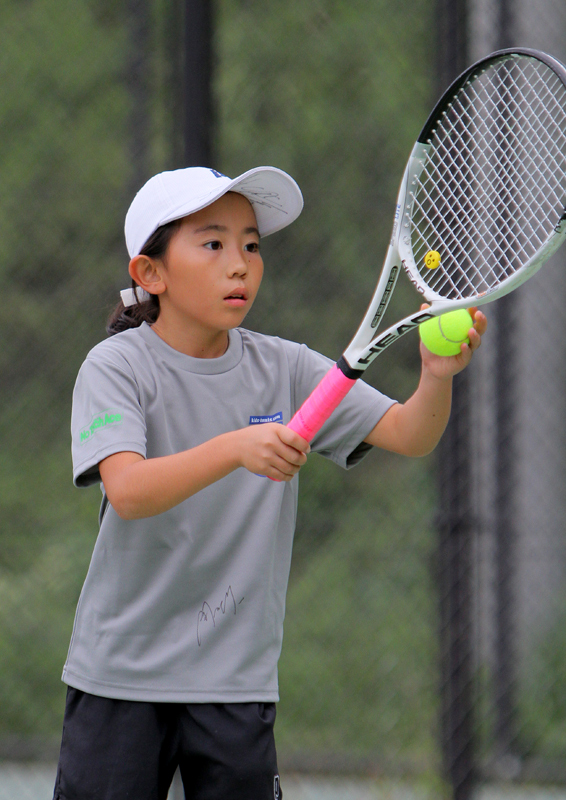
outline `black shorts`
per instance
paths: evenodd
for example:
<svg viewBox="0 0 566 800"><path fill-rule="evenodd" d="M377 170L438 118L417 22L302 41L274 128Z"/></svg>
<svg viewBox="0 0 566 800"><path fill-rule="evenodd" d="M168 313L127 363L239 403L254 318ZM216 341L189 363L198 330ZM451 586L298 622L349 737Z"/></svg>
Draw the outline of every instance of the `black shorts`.
<svg viewBox="0 0 566 800"><path fill-rule="evenodd" d="M68 688L60 756L53 800L166 800L175 771L180 768L186 800L281 800L282 794L277 767L273 729L275 718L275 703L198 704L148 703L103 698Z"/></svg>

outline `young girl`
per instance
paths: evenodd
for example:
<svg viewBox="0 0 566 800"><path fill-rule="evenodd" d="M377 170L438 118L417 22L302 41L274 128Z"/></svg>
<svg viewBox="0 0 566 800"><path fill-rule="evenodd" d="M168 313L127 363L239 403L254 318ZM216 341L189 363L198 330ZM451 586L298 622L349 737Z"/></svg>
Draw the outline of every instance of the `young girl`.
<svg viewBox="0 0 566 800"><path fill-rule="evenodd" d="M191 168L158 174L140 190L127 213L125 229L133 284L109 322L110 337L90 351L79 373L73 398L72 443L75 485L103 484L100 530L79 603L63 680L69 685L55 796L59 800L165 800L175 769L180 766L186 797L191 800L276 800L282 797L273 738L279 657L296 510L299 472L311 447L285 425L329 368L330 362L305 346L239 328L255 299L264 272L259 239L290 224L302 211L302 196L296 183L282 171L261 167L232 180L211 169ZM421 346L422 372L418 389L403 406L360 381L312 442L312 449L348 469L374 446L413 456L427 454L437 443L449 418L452 376L468 363L486 327L485 316L474 310L474 325L459 356L439 359Z"/></svg>

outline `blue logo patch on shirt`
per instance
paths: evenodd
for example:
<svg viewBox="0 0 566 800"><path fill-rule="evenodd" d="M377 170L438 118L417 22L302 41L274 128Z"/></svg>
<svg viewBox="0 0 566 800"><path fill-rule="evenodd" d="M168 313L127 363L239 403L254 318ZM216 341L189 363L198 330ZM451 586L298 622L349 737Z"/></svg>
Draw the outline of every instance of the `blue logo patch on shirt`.
<svg viewBox="0 0 566 800"><path fill-rule="evenodd" d="M250 416L249 421L249 425L254 425L275 422L282 423L283 419L282 411L269 415L256 415Z"/></svg>

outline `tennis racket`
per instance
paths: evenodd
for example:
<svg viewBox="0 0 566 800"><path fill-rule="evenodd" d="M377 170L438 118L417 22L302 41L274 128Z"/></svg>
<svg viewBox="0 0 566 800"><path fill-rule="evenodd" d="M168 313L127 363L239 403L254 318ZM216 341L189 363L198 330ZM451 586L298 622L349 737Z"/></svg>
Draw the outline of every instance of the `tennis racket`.
<svg viewBox="0 0 566 800"><path fill-rule="evenodd" d="M563 242L566 232L566 68L552 56L530 49L517 48L498 51L471 66L451 84L431 113L414 146L399 189L390 244L372 300L356 334L335 366L329 371L291 420L288 426L310 441L370 364L397 339L430 318L455 309L481 305L508 294L534 275ZM401 267L430 308L410 315L380 333L375 332L392 296Z"/></svg>

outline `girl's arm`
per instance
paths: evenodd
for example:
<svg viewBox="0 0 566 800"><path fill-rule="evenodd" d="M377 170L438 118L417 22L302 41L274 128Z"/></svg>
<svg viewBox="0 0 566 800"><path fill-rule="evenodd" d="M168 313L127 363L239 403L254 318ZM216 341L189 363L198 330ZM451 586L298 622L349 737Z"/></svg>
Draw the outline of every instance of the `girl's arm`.
<svg viewBox="0 0 566 800"><path fill-rule="evenodd" d="M279 481L289 481L306 461L306 454L310 449L308 443L292 430L276 422L249 427L220 435L198 446L174 455L145 459L139 454L131 452L119 452L101 461L98 466L109 502L121 518L131 520L161 514L240 467L244 467L255 474L264 475Z"/></svg>
<svg viewBox="0 0 566 800"><path fill-rule="evenodd" d="M406 403L393 405L386 413L364 441L390 451L410 456L425 456L436 447L447 425L451 408L452 378L469 364L473 353L481 345L481 336L485 333L487 321L483 313L474 308L470 312L474 320L474 324L469 333L470 345L462 345L462 353L452 357L442 357L433 355L421 343L422 371L418 388Z"/></svg>

